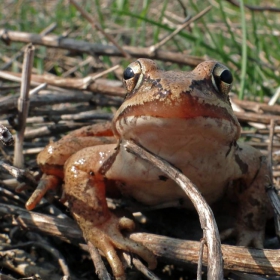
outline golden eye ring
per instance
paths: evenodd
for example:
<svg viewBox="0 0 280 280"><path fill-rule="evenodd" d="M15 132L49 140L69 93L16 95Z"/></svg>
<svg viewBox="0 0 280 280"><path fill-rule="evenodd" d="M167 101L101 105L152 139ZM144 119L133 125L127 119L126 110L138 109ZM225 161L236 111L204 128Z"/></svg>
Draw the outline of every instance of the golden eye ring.
<svg viewBox="0 0 280 280"><path fill-rule="evenodd" d="M233 77L230 71L227 67L222 64L218 63L217 62L213 69L212 74L212 81L213 85L217 91L224 94L228 94L230 91L232 85L233 79Z"/></svg>

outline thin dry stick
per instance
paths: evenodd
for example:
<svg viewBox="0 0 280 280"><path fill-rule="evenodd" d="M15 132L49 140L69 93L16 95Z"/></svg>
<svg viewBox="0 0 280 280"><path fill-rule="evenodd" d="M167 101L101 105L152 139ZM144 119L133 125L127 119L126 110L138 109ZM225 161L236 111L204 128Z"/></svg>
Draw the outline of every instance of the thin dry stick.
<svg viewBox="0 0 280 280"><path fill-rule="evenodd" d="M132 261L133 264L137 269L139 271L144 275L145 275L147 279L152 280L160 280L160 278L159 278L152 272L136 257L131 258L131 255L127 254L128 253L123 253L123 256L127 263L130 263Z"/></svg>
<svg viewBox="0 0 280 280"><path fill-rule="evenodd" d="M70 1L82 15L84 17L90 22L93 28L95 28L103 34L112 44L116 46L116 47L123 55L123 56L127 58L127 59L130 58L130 55L125 51L123 49L115 40L112 36L105 32L102 28L91 15L84 10L75 0L70 0Z"/></svg>
<svg viewBox="0 0 280 280"><path fill-rule="evenodd" d="M78 226L74 221L67 217L59 218L49 215L28 211L25 209L9 204L0 203L0 216L14 216L13 224L29 230L39 231L48 235L56 237L69 243L69 239L82 242L82 233ZM280 273L279 250L257 249L226 245L222 245L224 260L224 268L228 270L240 271L249 273L274 275ZM202 242L182 240L153 234L141 233L133 233L128 236L133 240L142 244L152 251L158 258L163 258L169 262L177 263L182 266L193 264L198 264L199 252ZM207 264L207 254L203 254L203 264ZM204 250L207 251L207 246Z"/></svg>
<svg viewBox="0 0 280 280"><path fill-rule="evenodd" d="M31 241L23 243L21 243L13 245L2 245L1 248L2 251L7 250L17 249L19 248L30 247L32 246L41 248L45 250L55 258L58 262L64 275L70 275L70 272L66 261L63 256L56 248L52 247L49 243L44 240L40 240L40 242L38 241Z"/></svg>
<svg viewBox="0 0 280 280"><path fill-rule="evenodd" d="M42 36L38 34L25 32L12 31L5 29L0 29L0 38L5 42L11 42L9 41L27 43L32 42L33 44L40 45L53 48L59 48L69 50L76 52L88 53L88 54L92 55L93 53L97 56L101 55L110 56L123 56L121 52L115 46L111 45L99 44L95 44L85 41L79 40L75 40L71 38L65 38L61 36ZM204 60L203 58L170 51L165 51L159 50L155 53L151 53L150 48L143 47L123 46L123 49L127 52L133 57L139 58L140 57L154 59L187 65L191 66L195 66Z"/></svg>
<svg viewBox="0 0 280 280"><path fill-rule="evenodd" d="M197 270L197 280L201 280L202 278L202 273L203 257L204 247L206 243L205 238L202 238L200 244L199 256Z"/></svg>
<svg viewBox="0 0 280 280"><path fill-rule="evenodd" d="M8 68L13 62L21 57L26 47L25 45L24 47L23 47L14 55L13 56L8 62L4 64L4 66L0 69L3 70L4 70ZM56 23L53 23L51 24L46 28L42 31L41 30L40 35L44 36L45 35L46 35L55 29L57 25Z"/></svg>
<svg viewBox="0 0 280 280"><path fill-rule="evenodd" d="M266 6L257 6L247 5L243 5L250 10L258 12L268 11L271 12L280 12L280 8L276 7ZM238 7L240 6L240 3L238 1L232 0L226 0L230 3Z"/></svg>
<svg viewBox="0 0 280 280"><path fill-rule="evenodd" d="M274 210L275 232L276 231L277 236L280 237L280 226L279 222L280 212L280 203L279 198L277 194L273 185L272 185L268 187L267 192L272 206ZM272 156L273 144L273 140L275 125L275 121L272 119L270 123L269 139L268 152L268 164L270 173L269 175L271 179L271 182L273 182L272 165Z"/></svg>
<svg viewBox="0 0 280 280"><path fill-rule="evenodd" d="M84 88L82 89L87 89L89 85L95 81L97 79L109 73L115 71L118 67L119 69L120 65L116 65L108 69L106 69L106 70L94 75L91 75L85 78L84 79Z"/></svg>
<svg viewBox="0 0 280 280"><path fill-rule="evenodd" d="M87 58L76 65L68 70L62 74L62 77L66 78L67 77L76 71L80 68L88 64L92 61L93 61L93 57L92 56L88 56Z"/></svg>
<svg viewBox="0 0 280 280"><path fill-rule="evenodd" d="M260 123L265 124L270 124L271 119L273 119L275 121L280 121L280 116L256 113L238 112L234 112L234 113L237 117L239 121L252 122Z"/></svg>
<svg viewBox="0 0 280 280"><path fill-rule="evenodd" d="M14 249L12 250L0 251L0 265L2 269L5 268L9 270L7 271L12 271L19 275L24 277L19 279L29 279L25 277L27 275L40 275L39 279L43 279L60 280L61 276L55 271L58 269L53 266L45 266L44 268L40 262L34 263L34 254L32 255L24 250L18 249ZM30 278L30 280L34 280L34 277Z"/></svg>
<svg viewBox="0 0 280 280"><path fill-rule="evenodd" d="M95 269L99 279L102 280L111 280L111 278L105 266L99 253L97 248L90 242L88 241L87 243L89 252L94 263Z"/></svg>
<svg viewBox="0 0 280 280"><path fill-rule="evenodd" d="M20 182L23 182L30 186L35 187L37 186L37 182L29 171L12 166L2 161L0 161L0 166L3 168L10 174Z"/></svg>
<svg viewBox="0 0 280 280"><path fill-rule="evenodd" d="M148 161L158 168L167 175L178 184L192 202L198 213L200 221L201 226L203 230L204 235L206 239L208 251L208 280L217 279L223 279L223 263L220 239L218 229L214 217L213 213L211 209L208 205L205 200L195 186L186 176L181 173L175 168L168 163L161 159L153 155L137 145L134 142L126 140L123 143L124 148L128 151Z"/></svg>
<svg viewBox="0 0 280 280"><path fill-rule="evenodd" d="M55 93L47 93L43 95L35 95L31 96L30 103L30 108L38 107L41 106L57 104L71 102L87 102L91 100L92 98L92 94L84 93L80 91L73 91L69 90L67 95L65 92L59 94ZM11 96L6 100L2 102L0 102L0 109L1 113L10 113L16 109L15 105L17 98L17 96ZM117 87L111 87L112 89ZM48 112L48 116L49 114L51 112Z"/></svg>
<svg viewBox="0 0 280 280"><path fill-rule="evenodd" d="M198 19L203 16L211 10L212 6L208 6L207 8L202 11L192 18L181 25L169 35L161 41L154 45L150 47L150 50L152 53L157 49L163 45L168 41L171 39L181 31L181 30L190 25L190 24Z"/></svg>
<svg viewBox="0 0 280 280"><path fill-rule="evenodd" d="M22 76L22 80L20 96L18 100L18 128L15 139L14 160L14 164L16 167L23 168L24 164L23 149L23 144L24 134L29 107L29 94L30 82L31 72L33 64L34 53L35 47L31 44L26 47L24 58Z"/></svg>
<svg viewBox="0 0 280 280"><path fill-rule="evenodd" d="M269 136L268 153L268 162L269 170L270 174L269 175L272 183L273 174L272 176L272 156L273 144L273 140L275 125L275 120L273 119L271 119L270 124Z"/></svg>
<svg viewBox="0 0 280 280"><path fill-rule="evenodd" d="M31 96L35 94L36 94L43 89L47 88L47 83L45 83L38 85L38 86L29 92L29 96Z"/></svg>
<svg viewBox="0 0 280 280"><path fill-rule="evenodd" d="M227 245L223 244L222 247L224 259L224 269L232 271L238 271L248 273L252 273L264 275L280 275L280 269L279 254L280 250L258 249L249 248L238 246ZM158 256L158 258L162 258L167 261L180 265L189 264L197 264L199 256L200 242L195 241L183 240L153 234L141 233L134 233L129 235L131 239L137 242L140 242ZM206 266L208 262L214 261L208 258L207 257L207 245L205 248L206 255L205 253L203 257L203 264ZM219 280L224 278L214 277L210 280Z"/></svg>
<svg viewBox="0 0 280 280"><path fill-rule="evenodd" d="M41 83L46 83L53 86L84 90L86 89L89 91L101 93L107 95L124 97L127 91L121 86L122 84L121 82L104 79L97 79L92 83L88 84L88 77L82 78L63 78L57 77L50 75L34 75L34 73L31 77L32 82L30 83L33 85L37 85ZM0 77L6 79L14 81L18 81L21 74L19 73L15 73L4 71L0 71ZM48 88L52 88L49 85Z"/></svg>

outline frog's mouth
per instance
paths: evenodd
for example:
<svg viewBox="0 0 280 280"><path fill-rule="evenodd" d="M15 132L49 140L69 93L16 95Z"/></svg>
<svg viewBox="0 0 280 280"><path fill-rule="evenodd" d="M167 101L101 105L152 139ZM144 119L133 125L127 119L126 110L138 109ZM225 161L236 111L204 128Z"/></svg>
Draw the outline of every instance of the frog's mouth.
<svg viewBox="0 0 280 280"><path fill-rule="evenodd" d="M113 128L116 135L122 135L128 133L148 133L148 132L161 134L161 128L165 128L163 124L172 123L170 131L172 135L172 126L184 127L185 131L189 131L189 127L195 124L197 133L204 133L205 127L210 127L214 134L221 138L225 138L238 139L240 132L240 126L238 121L232 112L231 107L219 106L215 103L206 103L204 99L188 95L187 97L181 99L180 102L169 100L169 102L163 102L156 100L143 104L126 106L119 115L117 114L113 123Z"/></svg>
<svg viewBox="0 0 280 280"><path fill-rule="evenodd" d="M227 120L236 126L239 126L237 119L234 115L230 105L226 106L218 106L221 105L219 102L205 102L205 98L201 98L197 96L191 96L190 94L186 94L184 97L179 100L173 100L170 98L163 101L159 100L148 101L141 104L132 104L124 108L120 108L121 113L116 115L114 121L117 122L122 119L129 117L143 117L147 116L165 119L191 119L199 117Z"/></svg>

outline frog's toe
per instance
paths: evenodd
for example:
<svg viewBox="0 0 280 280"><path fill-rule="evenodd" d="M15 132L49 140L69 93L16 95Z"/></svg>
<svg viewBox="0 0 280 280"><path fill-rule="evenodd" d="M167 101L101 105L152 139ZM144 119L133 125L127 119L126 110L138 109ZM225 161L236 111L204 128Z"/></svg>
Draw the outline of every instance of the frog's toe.
<svg viewBox="0 0 280 280"><path fill-rule="evenodd" d="M228 228L230 229L225 230L220 233L220 237L222 241L223 241L229 238L234 237L236 238L236 245L239 246L243 246L247 247L251 246L255 248L261 249L263 248L264 236L264 230L258 230L260 231L254 230L246 229Z"/></svg>
<svg viewBox="0 0 280 280"><path fill-rule="evenodd" d="M228 229L227 229L223 231L220 233L220 237L221 241L225 241L225 240L236 236L236 229L234 228L230 228Z"/></svg>
<svg viewBox="0 0 280 280"><path fill-rule="evenodd" d="M255 248L261 249L263 248L264 236L264 231L257 231L245 229L242 229L244 230L238 232L237 237L237 245L240 246L244 246L248 247L251 246Z"/></svg>
<svg viewBox="0 0 280 280"><path fill-rule="evenodd" d="M37 187L28 200L25 206L27 208L25 209L31 210L35 208L35 207L40 201L47 191L51 189L55 189L58 185L60 181L61 180L57 177L53 175L49 175L43 174L43 175L39 182Z"/></svg>
<svg viewBox="0 0 280 280"><path fill-rule="evenodd" d="M123 270L120 259L117 254L115 249L121 250L138 255L140 257L147 262L150 269L154 269L157 263L156 258L153 253L141 244L134 241L122 235L121 230L125 229L130 231L134 229L134 222L127 218L118 218L112 214L109 219L103 223L94 227L94 228L85 231L83 230L86 239L90 241L93 245L102 251L105 255L113 271L115 277L122 277Z"/></svg>
<svg viewBox="0 0 280 280"><path fill-rule="evenodd" d="M124 217L123 217L119 219L119 224L120 230L126 230L130 232L134 231L135 229L135 223L131 219Z"/></svg>

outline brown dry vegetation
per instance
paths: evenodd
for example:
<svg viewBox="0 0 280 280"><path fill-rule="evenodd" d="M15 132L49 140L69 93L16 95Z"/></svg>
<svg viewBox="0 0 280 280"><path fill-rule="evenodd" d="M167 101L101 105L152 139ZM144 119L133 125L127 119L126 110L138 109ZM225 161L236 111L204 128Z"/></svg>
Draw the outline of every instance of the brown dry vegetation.
<svg viewBox="0 0 280 280"><path fill-rule="evenodd" d="M23 145L24 166L21 170L13 169L14 147L1 146L0 186L1 190L0 205L1 222L0 231L0 279L59 279L63 276L71 275L71 279L98 279L93 265L80 234L74 223L69 220L69 212L58 200L60 194L49 195L35 212L62 218L67 223L65 232L54 230L60 223L56 220L48 220L46 216L39 218L24 211L25 202L34 188L39 175L36 159L38 152L52 140L56 140L69 131L89 124L111 119L114 112L121 103L125 92L121 84L123 68L138 57L150 57L158 60L163 69L177 69L188 70L204 59L211 58L221 61L233 71L235 79L232 100L240 108L235 112L243 126L242 138L261 150L272 159L274 181L277 188L279 180L279 132L280 108L277 102L279 91L279 70L280 4L278 0L265 2L265 8L263 1L252 1L252 6L245 9L244 17L246 26L242 22L240 9L231 1L118 1L84 0L78 2L95 19L95 28L67 0L38 1L24 0L2 0L0 4L0 114L0 125L5 125L14 135L19 129L17 102L20 92L23 55L27 43L34 43L35 53L32 69L31 90L43 83L48 83L40 92L31 94ZM149 211L139 218L139 228L143 231L184 239L199 240L202 234L195 214L180 210ZM189 258L191 251L182 257L186 262L173 258L158 248L160 262L155 272L161 279L196 279L196 267ZM270 279L278 279L274 275L279 273L279 267L261 268L262 259L254 263L249 262L250 256L257 258L252 251L247 254L238 252L249 266L238 269L257 274L270 274ZM161 45L156 45L184 23L185 19L192 18L209 6L210 10ZM279 249L279 244L271 220L267 228L266 248ZM145 279L142 275L134 269L129 269L127 279ZM15 191L20 181L29 188L19 194ZM272 265L280 261L275 250L270 256ZM123 208L124 201L111 201L112 206ZM245 279L243 275L234 274L226 275L231 279ZM219 216L221 227L226 225L228 217ZM197 244L188 246L196 252ZM226 263L228 269L234 269L234 265ZM238 95L246 100L237 99Z"/></svg>

